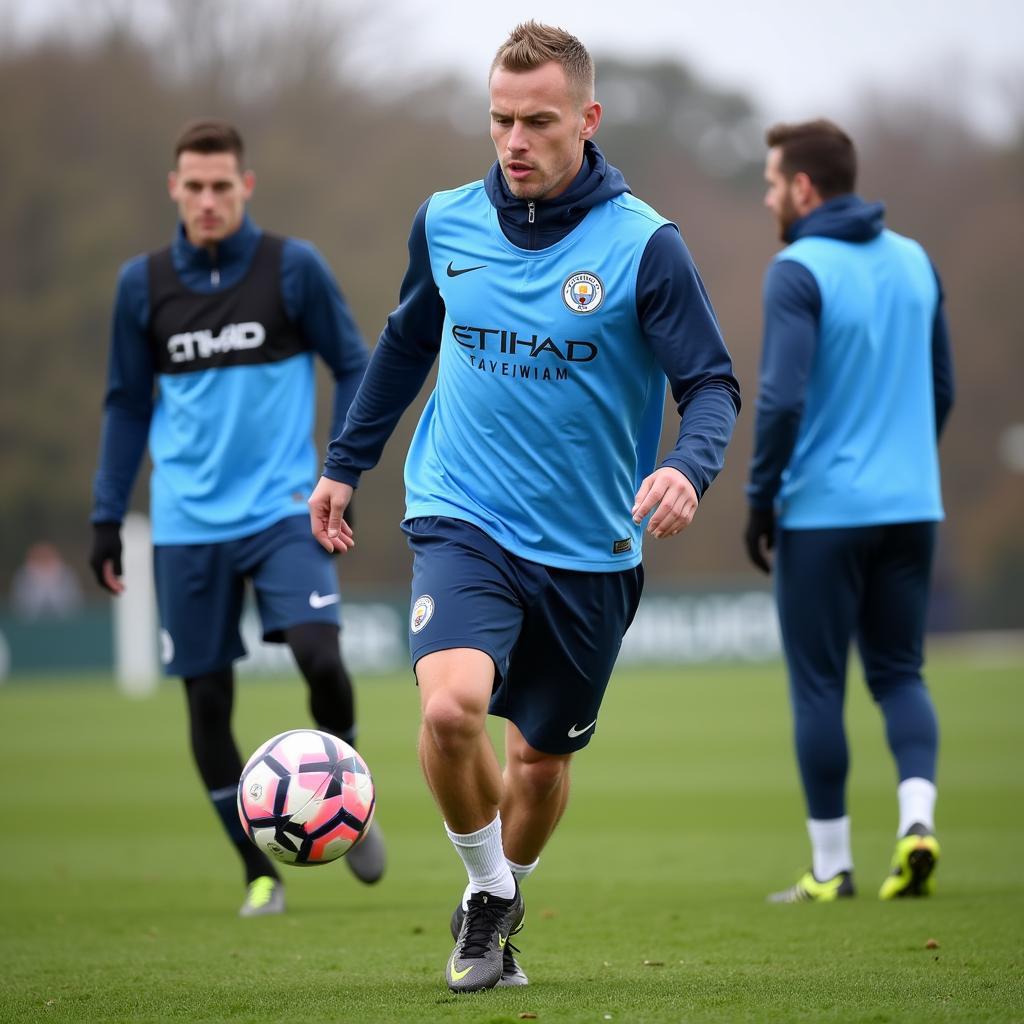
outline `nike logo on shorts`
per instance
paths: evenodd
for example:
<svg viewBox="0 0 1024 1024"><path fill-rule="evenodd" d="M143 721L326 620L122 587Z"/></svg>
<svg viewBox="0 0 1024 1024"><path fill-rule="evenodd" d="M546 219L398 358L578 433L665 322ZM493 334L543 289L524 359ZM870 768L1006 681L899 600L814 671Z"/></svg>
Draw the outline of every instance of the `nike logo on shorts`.
<svg viewBox="0 0 1024 1024"><path fill-rule="evenodd" d="M575 725L568 730L568 734L569 738L575 738L585 733L596 725L596 719L584 727L578 727Z"/></svg>
<svg viewBox="0 0 1024 1024"><path fill-rule="evenodd" d="M309 605L314 609L320 609L339 602L340 600L340 594L336 593L322 596L317 591L313 591L309 596Z"/></svg>

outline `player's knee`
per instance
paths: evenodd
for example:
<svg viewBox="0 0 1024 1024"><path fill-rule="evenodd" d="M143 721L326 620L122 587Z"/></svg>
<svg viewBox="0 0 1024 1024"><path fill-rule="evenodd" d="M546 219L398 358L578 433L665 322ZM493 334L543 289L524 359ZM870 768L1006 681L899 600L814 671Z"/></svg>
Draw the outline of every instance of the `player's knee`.
<svg viewBox="0 0 1024 1024"><path fill-rule="evenodd" d="M913 668L897 668L899 669L876 670L866 673L867 686L874 701L881 705L889 698L896 694L905 694L915 690L924 688L924 683L919 671Z"/></svg>
<svg viewBox="0 0 1024 1024"><path fill-rule="evenodd" d="M191 726L193 733L204 735L220 734L229 732L233 705L233 688L230 673L212 673L206 675L187 678L185 684Z"/></svg>
<svg viewBox="0 0 1024 1024"><path fill-rule="evenodd" d="M353 685L340 655L335 651L328 649L311 655L300 667L309 689L311 706L334 705L340 703L351 704L353 700Z"/></svg>
<svg viewBox="0 0 1024 1024"><path fill-rule="evenodd" d="M326 624L307 624L299 627L293 627L286 631L286 638L300 671L311 685L322 684L331 684L341 676L346 675L341 657L336 627Z"/></svg>
<svg viewBox="0 0 1024 1024"><path fill-rule="evenodd" d="M332 646L323 646L303 652L296 659L300 670L310 683L326 682L335 678L340 674L342 667L340 655Z"/></svg>
<svg viewBox="0 0 1024 1024"><path fill-rule="evenodd" d="M458 694L441 690L434 693L424 702L422 714L425 729L437 747L444 752L454 753L477 738L485 727L486 709L478 707L476 703L465 699Z"/></svg>

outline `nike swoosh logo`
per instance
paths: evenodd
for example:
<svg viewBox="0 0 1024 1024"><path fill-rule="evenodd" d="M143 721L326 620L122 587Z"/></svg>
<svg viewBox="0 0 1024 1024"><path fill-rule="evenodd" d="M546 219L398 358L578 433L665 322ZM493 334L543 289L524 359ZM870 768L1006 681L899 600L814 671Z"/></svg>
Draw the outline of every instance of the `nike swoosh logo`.
<svg viewBox="0 0 1024 1024"><path fill-rule="evenodd" d="M454 269L452 260L447 267L447 276L454 278L455 277L477 270L486 268L487 265L482 265L459 269Z"/></svg>
<svg viewBox="0 0 1024 1024"><path fill-rule="evenodd" d="M592 728L596 723L597 719L596 719L584 727L579 728L575 725L569 729L568 734L569 738L575 738L583 734Z"/></svg>
<svg viewBox="0 0 1024 1024"><path fill-rule="evenodd" d="M340 600L340 594L330 594L322 596L315 590L309 596L309 603L312 608L316 609L320 609L339 602Z"/></svg>
<svg viewBox="0 0 1024 1024"><path fill-rule="evenodd" d="M508 940L508 936L502 936L499 932L498 937L499 948L503 950Z"/></svg>
<svg viewBox="0 0 1024 1024"><path fill-rule="evenodd" d="M457 970L453 963L451 966L450 971L451 977L453 981L458 981L465 977L473 968L476 965L471 965L461 971Z"/></svg>

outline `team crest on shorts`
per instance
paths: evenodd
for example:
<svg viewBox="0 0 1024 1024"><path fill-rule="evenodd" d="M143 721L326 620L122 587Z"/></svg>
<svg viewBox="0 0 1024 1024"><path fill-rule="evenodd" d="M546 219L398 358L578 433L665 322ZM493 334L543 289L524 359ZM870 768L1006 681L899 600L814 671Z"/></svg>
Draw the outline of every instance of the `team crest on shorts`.
<svg viewBox="0 0 1024 1024"><path fill-rule="evenodd" d="M422 595L413 602L410 624L411 632L415 634L420 632L426 625L432 617L434 610L434 600L428 595Z"/></svg>
<svg viewBox="0 0 1024 1024"><path fill-rule="evenodd" d="M604 296L604 287L599 277L593 273L580 271L570 275L563 284L562 295L565 305L573 312L585 314L592 313L602 304Z"/></svg>

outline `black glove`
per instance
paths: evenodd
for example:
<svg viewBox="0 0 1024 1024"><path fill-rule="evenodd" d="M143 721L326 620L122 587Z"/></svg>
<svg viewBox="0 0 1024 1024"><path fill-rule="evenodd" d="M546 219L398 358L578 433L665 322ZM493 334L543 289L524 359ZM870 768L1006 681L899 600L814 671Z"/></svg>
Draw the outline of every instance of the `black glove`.
<svg viewBox="0 0 1024 1024"><path fill-rule="evenodd" d="M100 586L113 592L104 579L104 564L108 562L112 563L113 573L120 578L122 574L122 555L121 524L116 522L99 522L93 524L93 542L89 562L96 579Z"/></svg>
<svg viewBox="0 0 1024 1024"><path fill-rule="evenodd" d="M751 507L744 537L747 553L752 563L765 573L771 573L771 565L766 556L766 552L773 549L775 537L775 517L774 508L770 506L765 508Z"/></svg>

